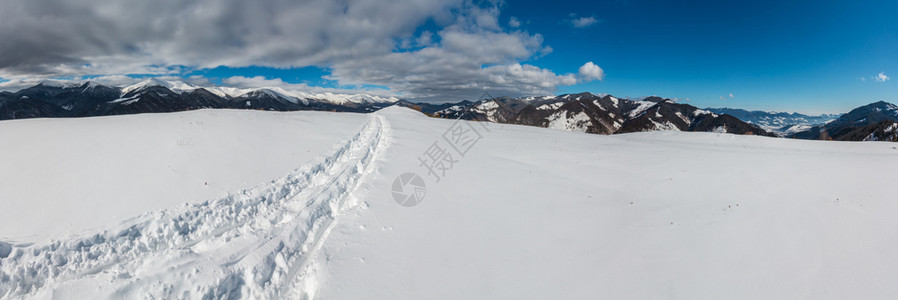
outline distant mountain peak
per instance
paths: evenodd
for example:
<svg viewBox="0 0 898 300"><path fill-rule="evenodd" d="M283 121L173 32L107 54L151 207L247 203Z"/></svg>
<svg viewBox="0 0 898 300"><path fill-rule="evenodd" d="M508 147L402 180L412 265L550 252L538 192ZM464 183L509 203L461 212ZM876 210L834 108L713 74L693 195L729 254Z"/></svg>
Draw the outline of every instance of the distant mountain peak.
<svg viewBox="0 0 898 300"><path fill-rule="evenodd" d="M153 87L164 87L176 93L189 92L199 88L183 81L171 81L163 80L153 77L152 77L131 85L123 87L121 91L122 96L134 93Z"/></svg>
<svg viewBox="0 0 898 300"><path fill-rule="evenodd" d="M655 102L656 103L667 101L672 102L671 100L656 96L650 96L645 98L644 97L643 101Z"/></svg>
<svg viewBox="0 0 898 300"><path fill-rule="evenodd" d="M898 122L898 106L888 102L882 101L878 101L854 109L849 112L830 122L793 134L792 136L797 138L812 139L857 140L870 140L866 137L877 130L882 134L883 127L891 126L892 122Z"/></svg>

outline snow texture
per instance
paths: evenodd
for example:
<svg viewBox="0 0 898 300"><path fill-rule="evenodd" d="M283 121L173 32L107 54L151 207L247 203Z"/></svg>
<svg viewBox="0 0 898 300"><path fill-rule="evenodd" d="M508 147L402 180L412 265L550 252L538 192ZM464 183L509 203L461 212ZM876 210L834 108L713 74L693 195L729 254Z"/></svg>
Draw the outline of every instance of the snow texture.
<svg viewBox="0 0 898 300"><path fill-rule="evenodd" d="M88 286L100 286L100 290L91 290L88 294L119 298L197 298L224 299L247 298L279 298L308 299L314 297L315 269L312 260L340 213L359 205L348 196L356 189L360 180L374 171L376 161L388 147L389 127L381 116L374 114L357 134L325 159L302 168L273 182L216 200L148 213L129 222L124 226L94 234L33 245L15 245L8 256L0 262L0 296L30 296L43 297L63 292L76 294ZM0 244L0 252L6 252Z"/></svg>
<svg viewBox="0 0 898 300"><path fill-rule="evenodd" d="M438 183L421 166L419 160L457 121L431 118L406 108L390 107L369 115L302 112L278 114L238 111L215 115L226 125L246 115L293 125L286 116L305 118L342 142L300 168L266 184L209 200L143 211L131 219L59 235L9 239L8 234L22 229L0 226L0 298L44 298L379 299L889 299L898 293L898 250L894 196L898 151L891 143L811 141L700 132L647 132L602 136L523 126L462 121L483 135ZM427 195L418 206L404 208L392 199L391 185L395 178L411 171L424 177ZM5 217L24 223L56 203L57 197L30 198ZM77 121L103 128L162 117L133 115L113 118L90 118ZM31 120L0 124L0 129L44 128L57 120ZM13 149L39 149L43 138L0 147L3 155ZM125 208L100 206L81 212L84 218L99 217ZM110 198L136 206L153 198L133 198L121 190ZM7 176L1 182L42 185ZM306 131L302 138L319 139L317 131ZM276 147L299 147L267 138ZM203 147L209 154L222 151L209 144ZM54 169L75 177L79 170ZM329 130L338 123L353 130ZM3 197L4 208L18 203ZM153 172L139 179L166 175ZM102 168L123 168L113 163Z"/></svg>

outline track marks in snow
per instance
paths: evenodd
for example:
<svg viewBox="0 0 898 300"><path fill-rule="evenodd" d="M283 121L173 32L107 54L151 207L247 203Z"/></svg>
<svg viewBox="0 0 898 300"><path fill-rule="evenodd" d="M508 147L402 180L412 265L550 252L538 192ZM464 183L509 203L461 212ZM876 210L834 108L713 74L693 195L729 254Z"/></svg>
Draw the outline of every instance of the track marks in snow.
<svg viewBox="0 0 898 300"><path fill-rule="evenodd" d="M374 113L356 135L340 146L333 154L270 183L219 199L172 209L151 212L128 222L118 229L81 237L35 245L14 247L7 258L0 259L0 297L39 295L61 287L102 285L101 294L112 297L135 298L211 298L215 299L260 298L313 298L317 282L313 260L341 212L356 207L348 199L364 177L375 170L377 160L389 145L389 126L383 117Z"/></svg>

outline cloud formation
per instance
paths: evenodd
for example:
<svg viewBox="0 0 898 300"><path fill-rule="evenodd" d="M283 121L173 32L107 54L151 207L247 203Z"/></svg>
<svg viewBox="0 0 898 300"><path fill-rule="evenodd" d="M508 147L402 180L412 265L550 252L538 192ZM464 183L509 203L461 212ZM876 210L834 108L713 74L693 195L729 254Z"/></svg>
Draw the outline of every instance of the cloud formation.
<svg viewBox="0 0 898 300"><path fill-rule="evenodd" d="M605 75L603 70L597 65L590 61L583 65L579 69L579 74L585 78L590 79L602 80Z"/></svg>
<svg viewBox="0 0 898 300"><path fill-rule="evenodd" d="M877 82L884 82L889 80L890 78L883 72L881 72L875 76L873 76L873 79Z"/></svg>
<svg viewBox="0 0 898 300"><path fill-rule="evenodd" d="M719 99L722 100L732 99L735 98L734 93L729 93L728 95L724 96L719 96Z"/></svg>
<svg viewBox="0 0 898 300"><path fill-rule="evenodd" d="M589 27L596 24L601 21L594 16L586 17L578 17L573 12L566 21L568 23L575 28L584 28Z"/></svg>
<svg viewBox="0 0 898 300"><path fill-rule="evenodd" d="M323 93L342 94L349 94L362 93L370 95L389 97L393 95L388 91L381 89L363 88L365 89L348 89L330 88L310 86L304 83L288 83L279 78L269 79L262 76L247 77L241 76L233 76L223 80L224 84L231 87L242 88L280 88L289 91L294 91L317 94Z"/></svg>
<svg viewBox="0 0 898 300"><path fill-rule="evenodd" d="M192 70L222 66L234 67L257 66L283 68L315 66L332 70L328 78L342 85L380 85L401 96L414 99L452 99L476 97L484 90L510 96L552 93L557 87L578 83L576 74L562 74L521 62L551 53L541 35L516 29L521 23L513 17L504 29L499 20L500 1L476 4L470 0L357 0L259 1L223 0L168 1L144 0L5 0L0 11L0 76L9 81L0 83L0 88L47 78L75 78L88 75L117 76L128 74L175 76ZM439 30L416 33L418 28L430 20L438 25ZM585 18L580 24L596 23Z"/></svg>

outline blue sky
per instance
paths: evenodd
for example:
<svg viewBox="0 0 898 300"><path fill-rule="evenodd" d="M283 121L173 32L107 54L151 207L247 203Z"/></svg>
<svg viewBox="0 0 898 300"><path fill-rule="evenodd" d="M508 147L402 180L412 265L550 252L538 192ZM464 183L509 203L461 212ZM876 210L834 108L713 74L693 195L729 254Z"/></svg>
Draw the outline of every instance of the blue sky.
<svg viewBox="0 0 898 300"><path fill-rule="evenodd" d="M445 101L476 98L485 90L494 95L510 96L588 92L626 97L663 96L701 107L728 107L813 113L834 113L879 100L897 102L895 82L887 77L898 74L898 27L898 3L883 1L649 1L627 0L599 1L532 1L400 0L389 2L366 0L290 2L263 0L250 3L227 0L201 0L189 3L160 3L148 0L137 0L127 5L115 0L79 1L42 5L24 0L11 0L0 8L0 17L11 25L0 29L0 37L8 42L0 48L0 89L12 90L49 78L92 79L121 85L149 76L180 78L197 83L245 87L276 86L291 89L330 92L383 94L423 101Z"/></svg>
<svg viewBox="0 0 898 300"><path fill-rule="evenodd" d="M898 19L894 15L898 10L898 2L878 1L747 1L739 3L728 1L693 1L686 4L676 1L599 1L586 3L575 1L553 1L549 4L510 2L504 13L526 20L524 27L543 33L547 44L554 48L554 53L538 59L538 65L558 70L570 65L569 61L593 60L605 70L606 79L560 88L561 92L592 91L624 96L658 95L671 98L690 99L689 103L698 106L728 106L752 109L812 112L838 112L879 100L897 101L894 81L879 82L871 78L883 71L887 76L898 72ZM587 28L573 29L557 22L573 11L580 16L594 16L601 21Z"/></svg>

